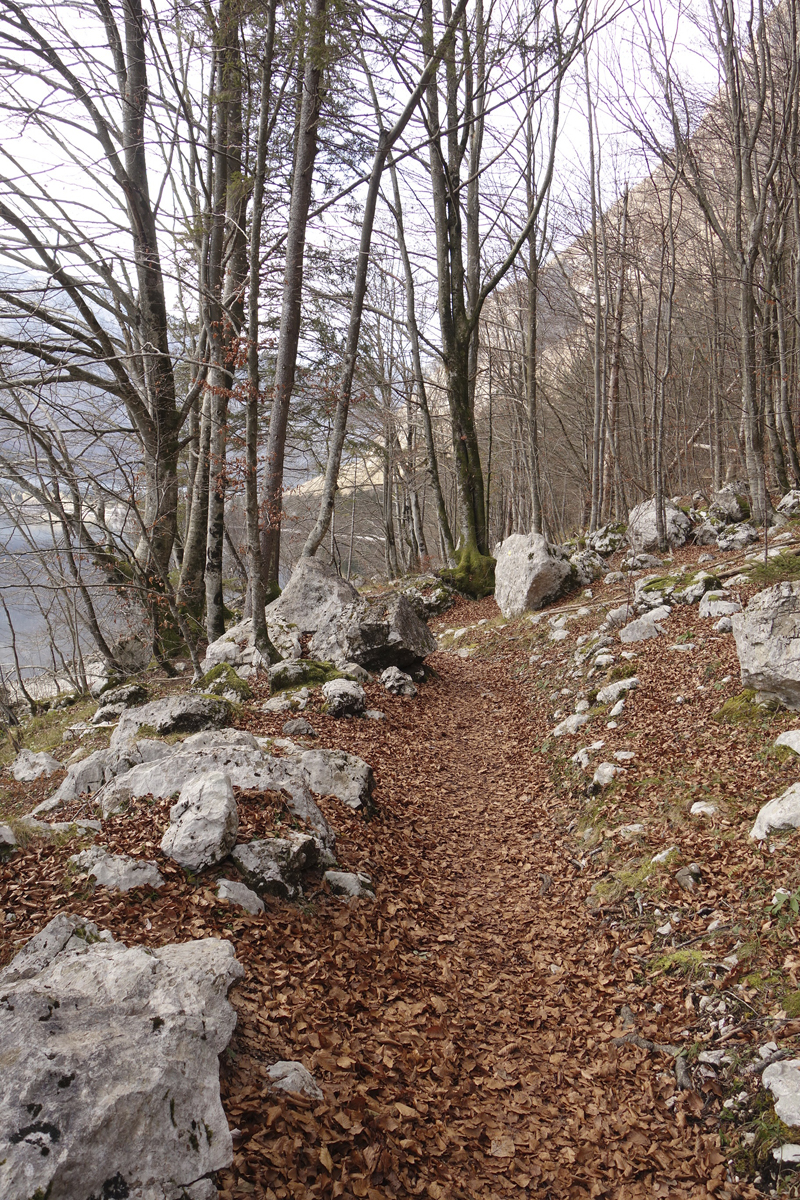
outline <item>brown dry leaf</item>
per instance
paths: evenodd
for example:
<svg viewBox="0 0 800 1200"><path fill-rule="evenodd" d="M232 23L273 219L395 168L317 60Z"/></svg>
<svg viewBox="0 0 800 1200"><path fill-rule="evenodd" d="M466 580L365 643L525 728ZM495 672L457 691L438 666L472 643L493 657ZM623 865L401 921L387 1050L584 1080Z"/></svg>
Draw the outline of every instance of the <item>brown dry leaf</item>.
<svg viewBox="0 0 800 1200"><path fill-rule="evenodd" d="M515 1155L515 1147L514 1140L506 1135L492 1140L489 1152L492 1157L501 1158L513 1158Z"/></svg>

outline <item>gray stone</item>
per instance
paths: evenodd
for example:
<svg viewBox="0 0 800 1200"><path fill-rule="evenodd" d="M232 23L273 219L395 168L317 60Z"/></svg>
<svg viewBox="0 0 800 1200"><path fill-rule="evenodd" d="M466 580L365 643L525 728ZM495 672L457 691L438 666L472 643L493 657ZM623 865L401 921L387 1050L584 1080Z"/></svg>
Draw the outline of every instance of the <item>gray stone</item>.
<svg viewBox="0 0 800 1200"><path fill-rule="evenodd" d="M574 582L580 586L587 587L604 576L606 570L605 563L598 553L591 549L587 549L573 553L569 557L569 563L575 569Z"/></svg>
<svg viewBox="0 0 800 1200"><path fill-rule="evenodd" d="M27 749L22 749L17 755L12 765L12 773L15 780L19 782L32 782L44 777L49 777L56 771L62 769L63 764L53 756L45 752L33 752Z"/></svg>
<svg viewBox="0 0 800 1200"><path fill-rule="evenodd" d="M514 533L500 545L496 558L495 575L495 599L504 617L516 617L526 611L538 609L560 596L574 577L575 571L561 548L549 544L542 534L532 533L527 535Z"/></svg>
<svg viewBox="0 0 800 1200"><path fill-rule="evenodd" d="M385 715L382 711L375 709L367 709L364 714L365 717L372 720L385 720Z"/></svg>
<svg viewBox="0 0 800 1200"><path fill-rule="evenodd" d="M294 1061L279 1061L268 1068L266 1073L270 1081L271 1090L303 1095L316 1100L324 1100L324 1095L312 1076L302 1063Z"/></svg>
<svg viewBox="0 0 800 1200"><path fill-rule="evenodd" d="M427 622L431 617L439 615L452 606L457 597L457 592L442 580L435 576L418 576L401 588L403 594L420 619Z"/></svg>
<svg viewBox="0 0 800 1200"><path fill-rule="evenodd" d="M90 720L92 725L101 726L116 723L119 719L126 706L122 704L105 704L98 708Z"/></svg>
<svg viewBox="0 0 800 1200"><path fill-rule="evenodd" d="M637 676L633 676L629 678L618 680L605 686L598 691L597 696L597 701L601 704L615 703L624 693L630 690L635 689L639 686L639 680Z"/></svg>
<svg viewBox="0 0 800 1200"><path fill-rule="evenodd" d="M742 611L742 606L738 601L732 600L726 591L710 591L705 593L700 603L698 612L699 618L711 618L730 617L735 614Z"/></svg>
<svg viewBox="0 0 800 1200"><path fill-rule="evenodd" d="M702 876L701 868L695 863L693 863L679 868L674 877L676 881L682 889L691 891L700 880Z"/></svg>
<svg viewBox="0 0 800 1200"><path fill-rule="evenodd" d="M197 872L226 858L235 845L239 821L237 807L228 775L220 771L214 771L199 776L187 783L181 791L178 801L170 810L170 825L160 842L162 852L185 868Z"/></svg>
<svg viewBox="0 0 800 1200"><path fill-rule="evenodd" d="M336 673L337 669L332 662L306 659L297 659L276 664L269 669L270 689L273 694L294 688L319 686L332 674Z"/></svg>
<svg viewBox="0 0 800 1200"><path fill-rule="evenodd" d="M371 767L358 757L339 750L321 749L311 749L302 753L299 760L311 791L319 795L333 795L354 810L370 807L370 799L374 786L374 776Z"/></svg>
<svg viewBox="0 0 800 1200"><path fill-rule="evenodd" d="M622 583L624 582L624 574L620 571L610 571L605 575L603 582L607 585L612 585Z"/></svg>
<svg viewBox="0 0 800 1200"><path fill-rule="evenodd" d="M361 873L327 870L324 874L324 881L327 882L333 893L351 898L364 898L375 899L374 887L369 877Z"/></svg>
<svg viewBox="0 0 800 1200"><path fill-rule="evenodd" d="M273 696L261 706L261 711L272 713L302 712L306 708L310 698L309 688L304 687L294 691L283 691Z"/></svg>
<svg viewBox="0 0 800 1200"><path fill-rule="evenodd" d="M786 517L795 517L800 515L800 490L793 489L783 496L777 506L777 512Z"/></svg>
<svg viewBox="0 0 800 1200"><path fill-rule="evenodd" d="M127 855L116 855L109 852L105 847L96 845L76 855L71 856L68 861L80 871L94 877L98 885L103 886L111 890L127 891L137 887L161 887L164 881L154 861L137 859Z"/></svg>
<svg viewBox="0 0 800 1200"><path fill-rule="evenodd" d="M732 619L728 616L722 616L713 626L714 631L721 634L728 634L732 632L733 628Z"/></svg>
<svg viewBox="0 0 800 1200"><path fill-rule="evenodd" d="M715 815L717 811L717 806L710 802L704 801L697 801L691 805L690 811L690 815L697 816L706 816L711 817Z"/></svg>
<svg viewBox="0 0 800 1200"><path fill-rule="evenodd" d="M250 679L269 671L270 663L255 646L252 618L247 618L230 628L218 639L208 645L201 667L204 673L223 662L230 665L242 679ZM275 650L282 660L300 659L302 649L297 630L276 616L271 619L267 609L267 632Z"/></svg>
<svg viewBox="0 0 800 1200"><path fill-rule="evenodd" d="M782 733L778 736L775 742L775 746L786 746L796 753L800 755L800 730L789 730Z"/></svg>
<svg viewBox="0 0 800 1200"><path fill-rule="evenodd" d="M112 758L108 750L101 749L94 752L87 757L69 766L66 776L53 796L44 801L33 810L34 815L52 810L75 799L84 794L92 794L102 787L106 779L106 768Z"/></svg>
<svg viewBox="0 0 800 1200"><path fill-rule="evenodd" d="M0 856L8 853L16 848L17 844L17 840L11 827L5 823L0 823Z"/></svg>
<svg viewBox="0 0 800 1200"><path fill-rule="evenodd" d="M256 840L237 846L232 853L232 857L249 882L259 891L292 900L300 891L300 881L302 873L305 869L315 866L318 859L319 847L315 839L308 835L291 832L284 838L270 838Z"/></svg>
<svg viewBox="0 0 800 1200"><path fill-rule="evenodd" d="M369 670L381 670L388 666L414 667L436 650L436 640L401 592L372 600L361 598L357 591L332 568L316 558L301 558L281 596L267 608L268 620L273 613L297 628L298 633L310 633L309 654L317 659L332 662L341 668L352 661Z"/></svg>
<svg viewBox="0 0 800 1200"><path fill-rule="evenodd" d="M766 839L772 832L796 828L800 828L800 784L794 784L777 798L770 801L760 809L750 835L751 839L761 841Z"/></svg>
<svg viewBox="0 0 800 1200"><path fill-rule="evenodd" d="M353 662L344 662L341 669L343 673L363 685L373 681L373 676L363 667L357 663Z"/></svg>
<svg viewBox="0 0 800 1200"><path fill-rule="evenodd" d="M218 883L217 898L242 908L252 915L257 915L265 911L265 905L263 901L257 894L240 882L221 878Z"/></svg>
<svg viewBox="0 0 800 1200"><path fill-rule="evenodd" d="M659 636L663 631L662 624L670 615L672 609L662 606L650 611L636 620L630 622L619 631L619 638L621 642L628 644L638 643Z"/></svg>
<svg viewBox="0 0 800 1200"><path fill-rule="evenodd" d="M625 540L625 530L623 526L615 526L609 525L601 527L587 536L587 544L589 548L604 556L608 556L618 550Z"/></svg>
<svg viewBox="0 0 800 1200"><path fill-rule="evenodd" d="M584 713L574 713L563 720L553 729L552 736L558 737L566 735L571 735L575 733L584 725L589 721L589 717Z"/></svg>
<svg viewBox="0 0 800 1200"><path fill-rule="evenodd" d="M725 528L720 521L707 519L694 529L693 536L693 540L696 545L703 546L716 546L718 538Z"/></svg>
<svg viewBox="0 0 800 1200"><path fill-rule="evenodd" d="M788 1126L800 1126L800 1059L792 1059L770 1064L764 1069L762 1076L763 1086L771 1091L775 1099L775 1115Z"/></svg>
<svg viewBox="0 0 800 1200"><path fill-rule="evenodd" d="M199 730L216 729L230 724L232 709L230 703L220 698L188 693L168 698L160 699L124 712L110 742L110 749L126 747L128 743L135 741L140 729L148 726L160 736L172 733L192 733Z"/></svg>
<svg viewBox="0 0 800 1200"><path fill-rule="evenodd" d="M316 732L310 722L303 717L299 717L288 720L282 727L282 732L289 737L317 737Z"/></svg>
<svg viewBox="0 0 800 1200"><path fill-rule="evenodd" d="M787 1143L777 1147L773 1148L771 1153L774 1160L782 1165L795 1165L800 1164L800 1145L792 1143Z"/></svg>
<svg viewBox="0 0 800 1200"><path fill-rule="evenodd" d="M727 527L718 535L717 544L721 551L743 550L747 546L759 540L759 532L750 523L744 523L739 525Z"/></svg>
<svg viewBox="0 0 800 1200"><path fill-rule="evenodd" d="M632 509L628 517L627 540L635 554L657 550L659 543L656 516L656 506L654 498L639 504ZM691 529L691 522L688 516L668 499L665 503L665 532L667 543L670 547L680 546L685 543Z"/></svg>
<svg viewBox="0 0 800 1200"><path fill-rule="evenodd" d="M323 685L322 692L328 714L338 718L361 715L365 711L366 705L366 695L362 687L356 682L344 679L336 679Z"/></svg>
<svg viewBox="0 0 800 1200"><path fill-rule="evenodd" d="M403 672L396 667L388 667L380 674L380 682L386 691L392 694L412 697L417 695L417 689L410 675Z"/></svg>
<svg viewBox="0 0 800 1200"><path fill-rule="evenodd" d="M232 1140L219 1095L219 1056L230 1040L237 1017L226 997L230 985L243 974L229 942L210 939L150 950L107 941L91 924L76 916L59 916L35 938L0 975L0 1048L4 1085L0 1099L0 1195L10 1200L46 1195L58 1200L129 1196L138 1200L174 1200L186 1190L193 1198L214 1196L209 1176L232 1162Z"/></svg>
<svg viewBox="0 0 800 1200"><path fill-rule="evenodd" d="M790 709L800 709L800 581L780 583L755 595L743 612L732 615L733 631L741 667L742 685L758 692L757 700L776 700Z"/></svg>
<svg viewBox="0 0 800 1200"><path fill-rule="evenodd" d="M712 494L708 510L709 518L714 519L726 525L737 524L747 520L750 515L750 492L749 485L745 480L727 482L719 491Z"/></svg>
<svg viewBox="0 0 800 1200"><path fill-rule="evenodd" d="M140 683L132 682L104 691L102 697L104 705L120 705L124 708L134 707L145 703L148 699L148 690Z"/></svg>
<svg viewBox="0 0 800 1200"><path fill-rule="evenodd" d="M608 762L604 762L599 764L594 773L592 782L594 787L601 790L609 786L620 772L621 768L613 763Z"/></svg>
<svg viewBox="0 0 800 1200"><path fill-rule="evenodd" d="M635 614L633 605L625 603L609 610L601 628L611 630L619 628L632 618Z"/></svg>

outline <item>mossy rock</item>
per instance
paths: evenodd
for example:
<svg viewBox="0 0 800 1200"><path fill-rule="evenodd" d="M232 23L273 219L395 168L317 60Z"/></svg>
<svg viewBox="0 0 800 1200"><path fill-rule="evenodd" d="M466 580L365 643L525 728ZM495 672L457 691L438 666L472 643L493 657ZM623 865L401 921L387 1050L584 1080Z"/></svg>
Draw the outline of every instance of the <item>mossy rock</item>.
<svg viewBox="0 0 800 1200"><path fill-rule="evenodd" d="M226 698L240 704L252 698L253 693L248 683L239 677L234 668L229 663L219 663L204 675L202 682L196 686L205 694Z"/></svg>
<svg viewBox="0 0 800 1200"><path fill-rule="evenodd" d="M714 719L720 722L730 724L765 724L771 719L772 711L767 705L757 704L755 700L756 692L751 689L745 689L740 693L726 700L719 711L714 715Z"/></svg>
<svg viewBox="0 0 800 1200"><path fill-rule="evenodd" d="M667 575L668 576L659 577L650 581L641 589L643 593L651 594L656 592L662 593L674 590L682 580L679 576Z"/></svg>
<svg viewBox="0 0 800 1200"><path fill-rule="evenodd" d="M297 689L301 687L318 687L330 681L341 678L351 678L347 674L341 671L332 663L327 661L297 659L280 662L270 669L270 694L274 695L280 692Z"/></svg>
<svg viewBox="0 0 800 1200"><path fill-rule="evenodd" d="M626 662L610 668L606 677L609 683L615 682L633 677L637 675L637 667L635 663L631 661Z"/></svg>

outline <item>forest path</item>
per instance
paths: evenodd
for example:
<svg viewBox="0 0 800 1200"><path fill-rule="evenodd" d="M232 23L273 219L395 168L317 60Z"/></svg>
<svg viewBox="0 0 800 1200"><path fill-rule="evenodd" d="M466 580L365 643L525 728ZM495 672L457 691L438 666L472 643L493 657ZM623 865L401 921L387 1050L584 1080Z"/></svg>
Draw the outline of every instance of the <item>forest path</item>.
<svg viewBox="0 0 800 1200"><path fill-rule="evenodd" d="M589 911L565 815L559 817L545 757L535 751L546 730L505 664L438 653L433 660L437 674L413 701L386 697L387 722L337 722L337 744L366 758L376 768L380 816L366 826L355 816L344 830L340 807L329 813L340 831L339 855L351 869L367 869L377 881L378 902L345 907L335 916L299 915L275 945L278 959L262 978L286 977L286 986L268 1006L280 1020L270 1025L256 978L246 990L261 1007L261 1031L278 1037L271 1056L303 1058L325 1089L324 1105L269 1099L267 1131L252 1086L264 1038L248 1028L248 1003L240 1000L239 1065L228 1085L229 1119L250 1127L237 1164L253 1183L230 1181L228 1194L277 1196L460 1197L693 1197L729 1195L717 1138L683 1112L700 1098L676 1093L671 1059L611 1041L623 1032L621 1006L632 1006L640 1036L658 1038L647 1018L649 987L634 979L637 957L626 948L626 935Z"/></svg>

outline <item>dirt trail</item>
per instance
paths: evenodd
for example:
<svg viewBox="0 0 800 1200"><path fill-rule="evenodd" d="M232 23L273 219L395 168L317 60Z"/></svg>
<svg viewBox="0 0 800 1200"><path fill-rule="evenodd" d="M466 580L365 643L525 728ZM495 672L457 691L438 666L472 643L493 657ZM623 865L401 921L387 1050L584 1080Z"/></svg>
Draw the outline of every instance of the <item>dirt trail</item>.
<svg viewBox="0 0 800 1200"><path fill-rule="evenodd" d="M284 998L279 1036L295 1031L285 1056L302 1057L326 1086L326 1104L306 1107L288 1101L267 1112L275 1128L265 1137L251 1097L237 1097L232 1078L230 1102L248 1125L248 1141L237 1162L243 1173L229 1182L230 1196L246 1194L248 1174L258 1195L488 1197L688 1197L745 1195L725 1187L725 1164L696 1093L677 1094L670 1059L611 1041L622 1033L621 1007L633 1007L640 1036L657 1036L646 986L632 984L634 960L616 943L621 934L586 909L586 888L570 859L540 757L533 752L540 721L501 665L437 654L438 678L424 687L418 700L390 702L386 727L373 733L365 721L338 725L339 743L371 760L378 776L382 818L368 826L371 852L365 860L362 829L340 838L340 852L355 865L370 867L378 883L378 904L344 911L335 919L337 943L325 961L323 996L304 986ZM298 920L300 940L284 940L286 972L302 979L301 957L320 953L318 921ZM259 1053L243 1004L240 1046ZM257 1066L246 1054L234 1074L242 1082ZM252 1155L259 1143L264 1144L266 1169Z"/></svg>

